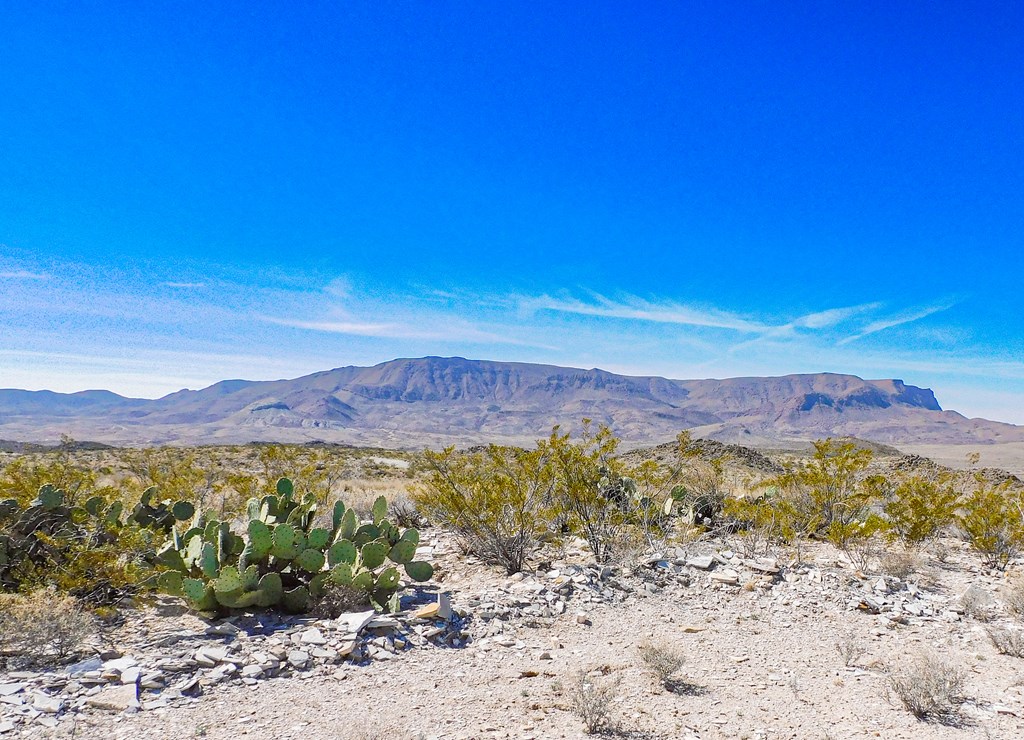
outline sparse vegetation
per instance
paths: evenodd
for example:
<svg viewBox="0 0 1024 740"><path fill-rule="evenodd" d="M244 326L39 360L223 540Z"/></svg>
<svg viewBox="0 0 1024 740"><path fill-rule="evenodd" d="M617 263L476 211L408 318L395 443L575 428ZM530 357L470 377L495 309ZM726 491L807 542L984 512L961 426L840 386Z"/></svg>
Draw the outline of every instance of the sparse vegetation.
<svg viewBox="0 0 1024 740"><path fill-rule="evenodd" d="M959 495L951 483L934 481L915 476L896 485L883 507L891 533L908 544L919 544L930 540L955 522L959 499Z"/></svg>
<svg viewBox="0 0 1024 740"><path fill-rule="evenodd" d="M842 659L845 667L853 666L866 652L866 648L863 642L857 634L853 632L848 632L840 637L835 644L836 651Z"/></svg>
<svg viewBox="0 0 1024 740"><path fill-rule="evenodd" d="M668 646L646 644L640 646L638 650L645 667L655 675L661 685L672 690L676 684L679 672L685 662L685 655L679 650Z"/></svg>
<svg viewBox="0 0 1024 740"><path fill-rule="evenodd" d="M992 567L1005 569L1010 560L1018 556L1024 543L1024 500L1020 491L1012 491L1008 483L992 487L979 478L976 488L963 503L959 522L966 538L973 548L985 557L986 563Z"/></svg>
<svg viewBox="0 0 1024 740"><path fill-rule="evenodd" d="M595 734L613 729L614 725L612 720L611 705L618 697L620 684L619 680L606 677L598 677L592 672L579 672L572 677L566 690L566 696L570 710L583 724L587 734Z"/></svg>
<svg viewBox="0 0 1024 740"><path fill-rule="evenodd" d="M921 720L954 725L960 722L959 709L964 700L965 672L959 667L946 662L931 653L922 653L909 660L906 664L890 669L888 676L888 687L905 709Z"/></svg>
<svg viewBox="0 0 1024 740"><path fill-rule="evenodd" d="M0 594L0 656L17 664L32 666L63 663L76 655L83 641L95 631L94 620L73 597L60 595L51 589L43 589L26 594Z"/></svg>
<svg viewBox="0 0 1024 740"><path fill-rule="evenodd" d="M880 559L879 566L882 572L904 581L923 568L923 559L914 552L903 550L889 550L884 553Z"/></svg>
<svg viewBox="0 0 1024 740"><path fill-rule="evenodd" d="M1000 654L1007 655L1020 658L1024 656L1024 630L1013 628L990 626L986 631L993 645Z"/></svg>
<svg viewBox="0 0 1024 740"><path fill-rule="evenodd" d="M991 597L983 590L975 585L971 585L963 594L960 598L959 603L964 614L973 619L980 622L987 622L991 621L994 615L992 610L993 604Z"/></svg>
<svg viewBox="0 0 1024 740"><path fill-rule="evenodd" d="M555 481L549 453L545 450L527 450L491 445L484 452L458 453L451 447L438 454L429 451L424 454L427 477L414 495L415 503L436 523L450 528L466 551L475 555L485 562L503 567L510 574L521 571L543 535L549 531L554 512Z"/></svg>
<svg viewBox="0 0 1024 740"><path fill-rule="evenodd" d="M1024 578L1018 577L1008 584L1004 593L1004 600L1008 610L1019 618L1024 618Z"/></svg>

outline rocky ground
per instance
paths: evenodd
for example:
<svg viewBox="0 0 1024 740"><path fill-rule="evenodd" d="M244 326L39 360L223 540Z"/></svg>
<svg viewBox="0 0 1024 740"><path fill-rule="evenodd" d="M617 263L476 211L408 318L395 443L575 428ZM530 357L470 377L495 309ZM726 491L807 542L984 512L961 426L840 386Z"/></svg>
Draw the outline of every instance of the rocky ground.
<svg viewBox="0 0 1024 740"><path fill-rule="evenodd" d="M595 685L614 687L608 703L617 736L651 738L1018 738L1024 736L1024 660L998 654L985 633L993 625L1024 628L1006 606L1008 576L983 570L977 557L952 541L944 563L933 556L904 579L878 572L863 573L825 544L764 559L741 558L732 542L700 542L656 556L633 573L590 564L580 543L556 555L538 572L510 577L458 554L443 532L430 541L439 581L409 596L406 611L393 617L359 613L330 620L244 614L228 620L205 621L166 601L134 611L78 664L52 671L0 673L0 737L137 738L141 737L406 738L575 738L584 735L570 692L578 672L587 671ZM907 666L924 651L966 672L965 700L950 725L919 721L887 693L887 671ZM672 690L664 688L642 662L637 647L646 644L680 650L687 659Z"/></svg>

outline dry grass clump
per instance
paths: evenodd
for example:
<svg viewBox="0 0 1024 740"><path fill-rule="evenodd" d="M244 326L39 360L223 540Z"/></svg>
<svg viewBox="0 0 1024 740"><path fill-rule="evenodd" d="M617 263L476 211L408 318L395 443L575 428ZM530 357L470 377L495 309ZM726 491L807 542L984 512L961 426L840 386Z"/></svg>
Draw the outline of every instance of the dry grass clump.
<svg viewBox="0 0 1024 740"><path fill-rule="evenodd" d="M1024 618L1024 579L1017 579L1011 583L1005 593L1004 600L1007 607L1012 613L1021 618Z"/></svg>
<svg viewBox="0 0 1024 740"><path fill-rule="evenodd" d="M653 673L661 684L671 690L676 684L675 677L685 662L685 657L682 652L669 647L645 644L640 646L638 650L645 667Z"/></svg>
<svg viewBox="0 0 1024 740"><path fill-rule="evenodd" d="M334 619L343 614L359 611L364 611L371 608L367 593L359 589L339 584L328 583L321 594L314 599L311 611L314 615L321 618Z"/></svg>
<svg viewBox="0 0 1024 740"><path fill-rule="evenodd" d="M960 598L960 605L965 615L980 622L989 622L993 619L992 601L991 597L983 590L977 586L971 585Z"/></svg>
<svg viewBox="0 0 1024 740"><path fill-rule="evenodd" d="M428 522L416 505L406 493L400 493L389 500L389 517L392 522L403 528L423 528Z"/></svg>
<svg viewBox="0 0 1024 740"><path fill-rule="evenodd" d="M614 726L611 716L611 704L617 698L619 690L619 679L599 679L587 672L579 672L572 679L566 691L566 696L569 703L569 709L583 724L587 735L613 731Z"/></svg>
<svg viewBox="0 0 1024 740"><path fill-rule="evenodd" d="M881 558L879 563L881 571L886 574L902 580L906 579L921 569L923 565L923 559L915 553L904 550L887 551Z"/></svg>
<svg viewBox="0 0 1024 740"><path fill-rule="evenodd" d="M849 632L840 637L835 643L835 648L837 652L844 661L844 665L848 667L853 665L866 653L866 649L863 643L854 632Z"/></svg>
<svg viewBox="0 0 1024 740"><path fill-rule="evenodd" d="M1016 657L1024 657L1024 631L1016 629L997 627L992 626L986 630L990 639L994 646L1000 654Z"/></svg>
<svg viewBox="0 0 1024 740"><path fill-rule="evenodd" d="M960 722L959 706L964 702L965 671L959 667L952 665L929 653L921 653L908 664L890 671L888 678L888 688L899 700L906 709L919 719L932 722L954 725Z"/></svg>
<svg viewBox="0 0 1024 740"><path fill-rule="evenodd" d="M0 595L0 655L23 665L42 665L65 662L76 655L83 641L95 631L94 619L84 611L77 600L69 596L62 596L50 589L44 589L25 595L20 594Z"/></svg>

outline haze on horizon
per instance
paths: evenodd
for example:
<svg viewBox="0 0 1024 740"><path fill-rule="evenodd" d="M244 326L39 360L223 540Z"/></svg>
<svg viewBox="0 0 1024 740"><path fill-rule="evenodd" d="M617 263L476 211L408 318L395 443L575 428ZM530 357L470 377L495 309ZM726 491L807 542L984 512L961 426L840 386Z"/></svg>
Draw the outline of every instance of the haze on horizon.
<svg viewBox="0 0 1024 740"><path fill-rule="evenodd" d="M95 387L147 398L228 378L271 379L404 357L436 355L547 363L680 379L827 372L893 379L933 389L944 409L1024 424L1024 330L1020 294L1024 247L1024 76L1019 35L1024 9L1015 5L850 6L593 3L582 8L456 3L426 6L243 4L141 6L108 2L79 6L44 2L0 7L0 304L0 387L72 391Z"/></svg>

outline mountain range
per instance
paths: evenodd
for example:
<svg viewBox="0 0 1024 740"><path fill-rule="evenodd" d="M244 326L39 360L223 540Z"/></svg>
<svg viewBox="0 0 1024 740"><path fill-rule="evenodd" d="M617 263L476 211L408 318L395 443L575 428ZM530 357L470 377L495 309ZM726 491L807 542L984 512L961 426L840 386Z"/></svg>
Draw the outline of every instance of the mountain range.
<svg viewBox="0 0 1024 740"><path fill-rule="evenodd" d="M64 394L47 391L0 390L0 438L39 442L54 441L64 434L83 440L136 445L164 443L191 444L321 440L331 442L402 447L449 444L474 444L490 441L524 443L546 435L556 423L574 429L584 417L609 424L627 444L647 444L670 440L682 429L692 429L695 435L750 446L777 446L829 436L852 436L889 444L986 444L1024 441L1024 427L965 416L941 408L933 392L896 379L866 380L850 375L828 373L720 379L678 380L536 364L429 357L393 360L370 367L342 367L288 380L264 381L226 380L200 390L182 390L155 400L128 398L103 390Z"/></svg>

